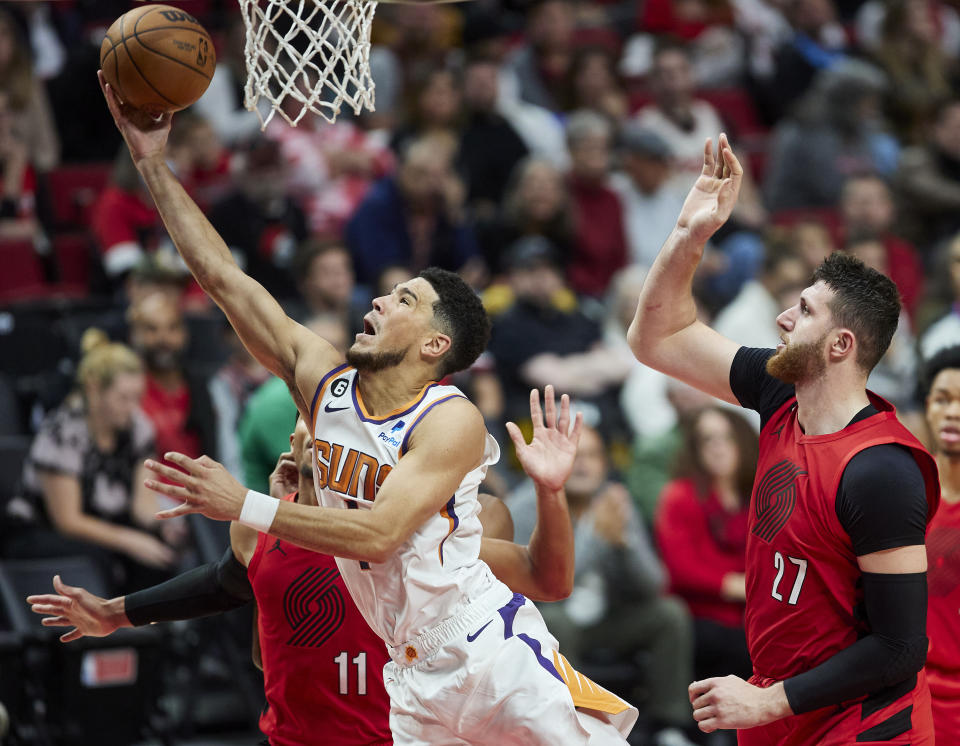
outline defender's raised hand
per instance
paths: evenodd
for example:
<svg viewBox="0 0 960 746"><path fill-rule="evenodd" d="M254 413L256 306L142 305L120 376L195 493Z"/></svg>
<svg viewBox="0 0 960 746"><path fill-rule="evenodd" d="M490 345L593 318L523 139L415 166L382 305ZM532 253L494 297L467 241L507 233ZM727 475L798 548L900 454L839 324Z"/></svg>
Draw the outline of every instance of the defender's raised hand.
<svg viewBox="0 0 960 746"><path fill-rule="evenodd" d="M169 452L163 458L181 468L175 469L154 460L146 460L145 467L158 476L175 483L162 482L158 479L145 479L145 485L151 490L183 503L174 508L157 513L157 519L167 519L192 513L199 513L214 520L238 520L247 490L219 463L205 455L195 460L176 452Z"/></svg>
<svg viewBox="0 0 960 746"><path fill-rule="evenodd" d="M82 588L69 586L63 583L59 575L54 575L53 584L57 594L41 594L28 596L26 600L31 606L31 610L37 614L48 615L41 620L43 626L71 626L75 628L60 636L61 642L69 642L85 636L96 637L108 636L121 627L131 626L122 607L122 599L108 600L97 596Z"/></svg>
<svg viewBox="0 0 960 746"><path fill-rule="evenodd" d="M505 425L515 446L518 459L527 475L536 482L552 490L558 490L562 488L572 469L582 425L582 414L577 414L571 427L569 398L565 393L561 398L559 417L556 408L553 385L546 385L544 399L545 421L541 410L539 391L533 388L530 394L530 409L533 426L533 438L530 444L526 443L518 426L511 421Z"/></svg>
<svg viewBox="0 0 960 746"><path fill-rule="evenodd" d="M706 140L704 150L704 165L700 175L688 194L677 221L677 228L686 231L691 239L698 243L705 243L728 219L737 201L743 175L743 169L732 149L725 134L720 134L718 142L718 153L714 155L711 138Z"/></svg>
<svg viewBox="0 0 960 746"><path fill-rule="evenodd" d="M144 159L156 156L162 156L171 127L172 116L169 112L154 116L123 103L109 84L107 84L102 72L98 70L98 79L109 109L117 126L125 140L135 165Z"/></svg>

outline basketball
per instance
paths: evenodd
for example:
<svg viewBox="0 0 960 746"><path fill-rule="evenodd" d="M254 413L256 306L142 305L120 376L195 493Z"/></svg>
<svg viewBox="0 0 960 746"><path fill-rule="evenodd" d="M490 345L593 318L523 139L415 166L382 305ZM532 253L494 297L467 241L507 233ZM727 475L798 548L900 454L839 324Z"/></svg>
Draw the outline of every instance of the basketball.
<svg viewBox="0 0 960 746"><path fill-rule="evenodd" d="M204 93L212 78L216 62L214 47L209 34L197 20L182 10L166 5L152 4L133 9L119 17L110 27L101 45L100 65L106 80L123 103L154 114L180 110L192 104Z"/></svg>

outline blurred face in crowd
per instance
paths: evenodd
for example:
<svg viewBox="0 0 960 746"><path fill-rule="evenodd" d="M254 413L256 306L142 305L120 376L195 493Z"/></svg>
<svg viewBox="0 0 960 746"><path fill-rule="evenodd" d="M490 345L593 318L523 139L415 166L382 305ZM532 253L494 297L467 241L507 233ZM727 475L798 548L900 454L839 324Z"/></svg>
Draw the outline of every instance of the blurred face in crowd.
<svg viewBox="0 0 960 746"><path fill-rule="evenodd" d="M602 439L597 431L591 427L583 425L580 440L571 473L565 485L565 489L569 498L577 503L587 500L594 496L607 481L608 473L608 466L606 453Z"/></svg>
<svg viewBox="0 0 960 746"><path fill-rule="evenodd" d="M168 296L161 294L153 294L141 300L131 311L131 345L141 356L148 370L157 373L179 370L188 339L186 327L180 309Z"/></svg>
<svg viewBox="0 0 960 746"><path fill-rule="evenodd" d="M872 240L865 240L850 244L847 248L848 252L859 259L870 268L887 275L889 268L887 250L881 241Z"/></svg>
<svg viewBox="0 0 960 746"><path fill-rule="evenodd" d="M404 266L396 265L383 269L377 281L377 285L375 291L378 296L386 295L390 293L394 287L415 277L408 267Z"/></svg>
<svg viewBox="0 0 960 746"><path fill-rule="evenodd" d="M523 207L522 211L529 219L539 223L547 222L556 216L565 203L564 186L560 172L546 161L534 161L525 167L518 184L518 197Z"/></svg>
<svg viewBox="0 0 960 746"><path fill-rule="evenodd" d="M443 147L435 147L434 140L424 139L411 145L401 166L399 176L401 188L408 202L415 206L423 206L433 202L441 197L451 173L450 153Z"/></svg>
<svg viewBox="0 0 960 746"><path fill-rule="evenodd" d="M598 132L584 136L569 144L569 150L571 158L571 170L574 175L583 180L591 182L600 182L606 179L611 160L610 145L610 137L605 133Z"/></svg>
<svg viewBox="0 0 960 746"><path fill-rule="evenodd" d="M937 31L929 5L925 0L910 0L906 3L905 12L905 24L904 33L913 40L923 43L932 44L937 44Z"/></svg>
<svg viewBox="0 0 960 746"><path fill-rule="evenodd" d="M824 26L835 19L835 11L831 0L788 0L786 7L789 20L795 29L811 33L815 33Z"/></svg>
<svg viewBox="0 0 960 746"><path fill-rule="evenodd" d="M936 452L952 458L960 458L960 368L945 368L939 372L933 381L926 402L926 417L934 442Z"/></svg>
<svg viewBox="0 0 960 746"><path fill-rule="evenodd" d="M325 309L342 309L348 305L354 288L354 275L349 255L344 247L332 247L315 256L310 263L305 276L300 281L300 289L310 307L318 310Z"/></svg>
<svg viewBox="0 0 960 746"><path fill-rule="evenodd" d="M190 150L194 164L202 169L211 170L219 164L223 153L223 146L214 128L206 121L201 121L192 127L186 138L186 143Z"/></svg>
<svg viewBox="0 0 960 746"><path fill-rule="evenodd" d="M604 52L597 50L585 54L579 61L573 80L574 91L577 102L584 103L596 100L601 94L617 87L616 79L612 69L610 59Z"/></svg>
<svg viewBox="0 0 960 746"><path fill-rule="evenodd" d="M644 194L655 194L671 175L671 163L669 159L653 156L643 153L633 153L627 152L623 158L624 168L638 190Z"/></svg>
<svg viewBox="0 0 960 746"><path fill-rule="evenodd" d="M498 96L498 67L491 62L484 61L471 63L467 68L464 75L464 100L467 106L475 111L488 112L495 108Z"/></svg>
<svg viewBox="0 0 960 746"><path fill-rule="evenodd" d="M769 286L772 294L777 300L780 307L789 308L799 303L801 293L809 279L810 272L805 262L800 257L786 257L777 263L773 268Z"/></svg>
<svg viewBox="0 0 960 746"><path fill-rule="evenodd" d="M535 48L545 51L560 51L568 49L571 44L574 28L574 20L573 9L570 3L563 0L547 0L534 8L529 15L528 37Z"/></svg>
<svg viewBox="0 0 960 746"><path fill-rule="evenodd" d="M852 178L844 186L841 199L841 211L848 228L867 230L878 233L886 232L892 226L895 215L895 208L890 189L881 179L872 177Z"/></svg>
<svg viewBox="0 0 960 746"><path fill-rule="evenodd" d="M145 387L145 379L143 373L121 372L115 375L110 383L102 387L95 380L88 383L85 390L85 397L88 408L98 421L106 424L116 431L129 429L135 412L139 406Z"/></svg>
<svg viewBox="0 0 960 746"><path fill-rule="evenodd" d="M956 159L960 160L960 101L945 107L941 113L934 127L933 137L936 145L943 153Z"/></svg>
<svg viewBox="0 0 960 746"><path fill-rule="evenodd" d="M420 94L419 101L420 117L422 121L432 127L453 123L460 109L461 95L452 73L446 70L439 70L432 73Z"/></svg>
<svg viewBox="0 0 960 746"><path fill-rule="evenodd" d="M807 274L810 274L834 249L833 243L829 233L825 226L818 222L800 222L793 227L790 238L792 246L805 262Z"/></svg>
<svg viewBox="0 0 960 746"><path fill-rule="evenodd" d="M309 320L306 324L307 329L316 334L329 343L341 354L345 354L348 348L349 338L349 332L341 317L335 314L321 314Z"/></svg>
<svg viewBox="0 0 960 746"><path fill-rule="evenodd" d="M735 436L729 420L722 414L712 409L707 409L698 417L695 427L695 435L698 452L698 459L703 469L714 481L726 481L735 478L739 464L739 457Z"/></svg>
<svg viewBox="0 0 960 746"><path fill-rule="evenodd" d="M509 281L514 294L518 299L542 308L549 308L556 294L564 288L564 282L560 270L548 261L542 261L529 266L515 267L510 270Z"/></svg>
<svg viewBox="0 0 960 746"><path fill-rule="evenodd" d="M689 104L695 89L692 66L688 57L683 51L676 49L667 49L662 51L655 57L651 74L651 86L656 100L659 105L666 108L672 108L685 106Z"/></svg>

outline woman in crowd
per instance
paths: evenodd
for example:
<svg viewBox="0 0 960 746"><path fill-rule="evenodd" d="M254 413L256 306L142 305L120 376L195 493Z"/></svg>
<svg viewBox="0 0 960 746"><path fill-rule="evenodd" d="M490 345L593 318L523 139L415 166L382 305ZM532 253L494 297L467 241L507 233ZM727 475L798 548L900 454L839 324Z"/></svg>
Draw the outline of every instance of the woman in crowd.
<svg viewBox="0 0 960 746"><path fill-rule="evenodd" d="M694 620L695 642L695 674L697 678L730 674L750 676L750 666L743 624L745 592L745 556L747 533L747 511L758 454L758 438L748 421L733 410L717 406L707 406L684 422L684 446L677 461L676 478L664 488L655 518L655 531L662 559L669 573L671 592L686 600Z"/></svg>
<svg viewBox="0 0 960 746"><path fill-rule="evenodd" d="M156 494L144 487L144 458L154 457L153 427L139 408L144 386L143 366L137 355L125 345L110 342L99 329L87 329L82 340L83 357L77 369L77 390L45 419L33 442L24 466L22 496L9 504L7 522L17 527L6 540L5 554L12 557L31 558L82 554L94 558L115 594L163 580L176 563L177 553L171 544L180 538L178 529L163 528L170 542L161 539L154 515L159 508Z"/></svg>

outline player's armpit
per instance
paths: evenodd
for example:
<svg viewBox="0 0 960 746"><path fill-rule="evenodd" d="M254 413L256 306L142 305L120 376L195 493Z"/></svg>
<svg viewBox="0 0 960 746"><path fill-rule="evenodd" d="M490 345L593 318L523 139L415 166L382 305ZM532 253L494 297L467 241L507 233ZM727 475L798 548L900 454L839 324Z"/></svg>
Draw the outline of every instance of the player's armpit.
<svg viewBox="0 0 960 746"><path fill-rule="evenodd" d="M256 550L258 538L258 534L257 530L233 520L229 526L230 542L231 548L236 559L242 566L248 567L251 560Z"/></svg>
<svg viewBox="0 0 960 746"><path fill-rule="evenodd" d="M482 493L477 496L482 508L479 517L483 530L483 538L501 539L512 543L514 534L514 523L509 509L503 501L492 495Z"/></svg>

